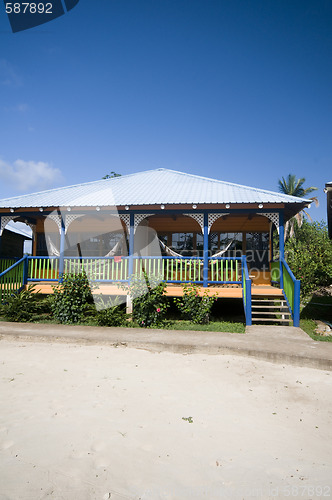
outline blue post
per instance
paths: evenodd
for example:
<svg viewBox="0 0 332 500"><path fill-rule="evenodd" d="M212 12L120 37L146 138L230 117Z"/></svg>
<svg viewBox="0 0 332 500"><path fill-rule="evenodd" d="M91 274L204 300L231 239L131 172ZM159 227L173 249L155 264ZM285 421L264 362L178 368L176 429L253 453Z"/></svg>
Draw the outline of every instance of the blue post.
<svg viewBox="0 0 332 500"><path fill-rule="evenodd" d="M282 261L284 258L284 214L281 210L279 213L279 252L280 272L280 288L283 289L283 265Z"/></svg>
<svg viewBox="0 0 332 500"><path fill-rule="evenodd" d="M293 321L293 326L295 327L299 327L300 321L300 280L295 280L294 285L294 292Z"/></svg>
<svg viewBox="0 0 332 500"><path fill-rule="evenodd" d="M203 243L203 287L207 287L208 285L208 273L209 259L208 238L208 214L204 212L204 222Z"/></svg>
<svg viewBox="0 0 332 500"><path fill-rule="evenodd" d="M59 266L59 281L62 282L62 276L64 272L64 259L65 239L65 220L64 216L61 216L61 224L60 243L60 247Z"/></svg>
<svg viewBox="0 0 332 500"><path fill-rule="evenodd" d="M251 291L251 281L250 279L246 279L245 281L246 291L246 324L247 326L251 326L252 324L252 311L251 306L252 308Z"/></svg>
<svg viewBox="0 0 332 500"><path fill-rule="evenodd" d="M28 267L29 263L28 258L28 254L24 255L23 272L23 284L26 285L27 285L28 279Z"/></svg>
<svg viewBox="0 0 332 500"><path fill-rule="evenodd" d="M133 273L133 269L134 241L134 213L130 213L130 224L129 243L129 272L128 281L130 281L130 277L131 277Z"/></svg>

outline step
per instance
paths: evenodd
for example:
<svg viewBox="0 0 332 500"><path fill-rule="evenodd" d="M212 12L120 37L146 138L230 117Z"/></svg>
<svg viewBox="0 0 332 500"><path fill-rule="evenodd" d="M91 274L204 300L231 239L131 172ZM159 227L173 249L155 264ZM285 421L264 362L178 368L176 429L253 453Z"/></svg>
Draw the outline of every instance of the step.
<svg viewBox="0 0 332 500"><path fill-rule="evenodd" d="M271 312L262 312L256 311L258 312L252 312L252 316L260 315L263 316L267 315L270 316L277 316L275 315L286 316L291 317L291 314L289 313Z"/></svg>
<svg viewBox="0 0 332 500"><path fill-rule="evenodd" d="M259 309L285 309L289 310L288 309L287 305L282 306L278 305L252 305L252 308Z"/></svg>
<svg viewBox="0 0 332 500"><path fill-rule="evenodd" d="M273 313L267 314L267 313L263 315L259 315L259 313L255 314L253 314L250 316L254 319L258 318L263 319L263 318L268 319L270 318L268 317L274 317L278 322L279 320L280 319L285 319L290 320L292 319L291 315L286 314L282 314L280 318L278 318L277 318L275 313Z"/></svg>
<svg viewBox="0 0 332 500"><path fill-rule="evenodd" d="M285 299L281 299L275 298L277 299L252 299L252 303L275 303L275 302L287 304L287 303Z"/></svg>
<svg viewBox="0 0 332 500"><path fill-rule="evenodd" d="M283 319L265 318L252 318L252 321L255 322L263 322L286 323L290 323L291 321L291 319Z"/></svg>

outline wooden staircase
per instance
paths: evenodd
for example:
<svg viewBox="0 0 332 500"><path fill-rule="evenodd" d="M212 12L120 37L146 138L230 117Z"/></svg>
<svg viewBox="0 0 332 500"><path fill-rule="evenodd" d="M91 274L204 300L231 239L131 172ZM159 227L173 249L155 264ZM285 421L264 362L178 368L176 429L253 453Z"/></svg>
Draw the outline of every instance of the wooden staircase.
<svg viewBox="0 0 332 500"><path fill-rule="evenodd" d="M271 323L280 325L289 326L292 322L292 317L286 301L283 295L279 296L265 295L259 296L257 295L252 298L252 323L255 324L271 324Z"/></svg>

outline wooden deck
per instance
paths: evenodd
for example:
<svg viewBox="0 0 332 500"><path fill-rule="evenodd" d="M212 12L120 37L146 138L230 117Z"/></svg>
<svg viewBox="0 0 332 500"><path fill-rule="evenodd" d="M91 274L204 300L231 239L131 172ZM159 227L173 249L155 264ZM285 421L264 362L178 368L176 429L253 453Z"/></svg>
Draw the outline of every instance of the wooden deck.
<svg viewBox="0 0 332 500"><path fill-rule="evenodd" d="M242 298L242 288L238 285L222 285L218 286L214 285L207 288L199 287L199 294L202 296L207 289L209 295L213 295L216 294L218 298ZM265 283L260 285L252 285L252 296L282 296L282 290ZM98 289L93 290L93 294L98 295L108 295L112 296L121 295L126 295L126 291L113 284L101 284ZM35 291L44 294L53 294L52 286L52 282L44 282L34 282L36 285ZM182 296L182 285L169 284L166 289L166 294L170 297L178 297Z"/></svg>

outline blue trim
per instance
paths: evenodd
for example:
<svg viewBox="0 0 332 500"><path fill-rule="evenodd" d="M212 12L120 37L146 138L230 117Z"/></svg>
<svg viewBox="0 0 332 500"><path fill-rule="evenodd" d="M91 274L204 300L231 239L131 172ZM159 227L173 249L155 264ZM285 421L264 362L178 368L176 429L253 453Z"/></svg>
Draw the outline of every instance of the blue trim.
<svg viewBox="0 0 332 500"><path fill-rule="evenodd" d="M59 281L62 282L62 276L64 272L64 259L65 239L65 220L63 216L61 214L61 224L60 243L60 247L59 266L59 277L60 277Z"/></svg>
<svg viewBox="0 0 332 500"><path fill-rule="evenodd" d="M283 288L283 274L282 263L282 259L284 259L284 215L282 211L280 211L279 214L279 251L280 271L280 288L284 289Z"/></svg>
<svg viewBox="0 0 332 500"><path fill-rule="evenodd" d="M60 280L54 279L41 279L43 278L37 279L33 278L29 278L28 277L27 282L44 282L42 281L49 282L57 282Z"/></svg>
<svg viewBox="0 0 332 500"><path fill-rule="evenodd" d="M28 280L28 274L29 266L28 255L25 255L25 258L23 272L23 284L26 285Z"/></svg>
<svg viewBox="0 0 332 500"><path fill-rule="evenodd" d="M203 261L203 257L191 256L181 256L177 257L165 256L141 256L133 255L132 258L135 259L152 259L175 260L198 260ZM86 260L90 259L99 260L109 260L114 259L114 257L98 256L81 256L83 257L75 256L64 256L64 260L75 260L73 259ZM224 261L240 261L243 259L240 257L209 257L209 261L215 260ZM51 259L55 260L60 258L57 256L27 256L28 260L37 259ZM129 256L121 256L122 260L129 259Z"/></svg>
<svg viewBox="0 0 332 500"><path fill-rule="evenodd" d="M299 327L300 323L300 280L296 279L294 283L294 301L293 322L293 326L295 327Z"/></svg>
<svg viewBox="0 0 332 500"><path fill-rule="evenodd" d="M203 287L207 287L208 285L208 277L209 259L208 238L208 212L204 212L204 220L203 241Z"/></svg>
<svg viewBox="0 0 332 500"><path fill-rule="evenodd" d="M246 257L245 255L241 257L242 263L242 293L246 323L247 327L252 325L252 312L251 289L251 279L249 278L249 274ZM246 293L244 295L244 286Z"/></svg>
<svg viewBox="0 0 332 500"><path fill-rule="evenodd" d="M130 283L130 278L133 274L133 269L134 249L134 238L135 234L134 219L134 213L130 213L130 224L129 245L129 262L128 271L129 281Z"/></svg>

